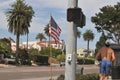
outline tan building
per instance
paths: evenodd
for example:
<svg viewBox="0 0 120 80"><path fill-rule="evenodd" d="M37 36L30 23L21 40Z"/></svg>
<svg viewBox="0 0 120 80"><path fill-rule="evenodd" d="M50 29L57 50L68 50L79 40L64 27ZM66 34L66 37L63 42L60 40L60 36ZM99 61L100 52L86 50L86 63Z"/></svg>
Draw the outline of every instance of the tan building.
<svg viewBox="0 0 120 80"><path fill-rule="evenodd" d="M82 57L89 56L94 56L94 50L91 50L91 48L89 53L90 54L88 54L86 49L81 48L77 50L77 53L78 57Z"/></svg>

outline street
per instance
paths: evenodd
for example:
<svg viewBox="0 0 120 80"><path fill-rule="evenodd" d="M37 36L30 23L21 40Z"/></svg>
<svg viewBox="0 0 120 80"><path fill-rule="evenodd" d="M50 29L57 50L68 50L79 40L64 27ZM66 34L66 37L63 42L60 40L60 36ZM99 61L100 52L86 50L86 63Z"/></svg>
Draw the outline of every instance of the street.
<svg viewBox="0 0 120 80"><path fill-rule="evenodd" d="M39 79L43 80L47 80L51 78L50 77L51 70L50 66L41 66L33 67L23 66L19 66L17 67L12 67L0 68L0 80L38 80L36 79L41 80ZM98 73L98 68L100 68L94 65L77 65L77 69L81 68L79 67L84 67L84 71L83 72L84 74L93 73ZM52 77L54 77L54 78L62 74L64 74L64 68L66 67L54 66L52 68ZM46 78L48 79L43 79Z"/></svg>

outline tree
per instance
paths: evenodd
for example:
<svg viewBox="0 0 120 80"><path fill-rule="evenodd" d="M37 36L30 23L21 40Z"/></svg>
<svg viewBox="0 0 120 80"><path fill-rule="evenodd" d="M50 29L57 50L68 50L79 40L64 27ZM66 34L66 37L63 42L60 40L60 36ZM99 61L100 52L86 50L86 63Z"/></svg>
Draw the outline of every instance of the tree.
<svg viewBox="0 0 120 80"><path fill-rule="evenodd" d="M30 63L30 59L28 53L29 52L25 49L20 49L19 52L20 53L19 56L19 61L21 65L29 65Z"/></svg>
<svg viewBox="0 0 120 80"><path fill-rule="evenodd" d="M43 49L40 51L40 54L46 56L50 56L50 47L47 47ZM62 51L59 49L52 48L52 57L55 57L56 59L57 55L62 54Z"/></svg>
<svg viewBox="0 0 120 80"><path fill-rule="evenodd" d="M39 39L41 41L44 39L46 39L44 35L42 34L44 33L38 33L38 36L37 34L36 39Z"/></svg>
<svg viewBox="0 0 120 80"><path fill-rule="evenodd" d="M8 28L9 32L14 33L15 36L16 34L16 64L18 64L18 60L19 48L19 41L20 35L28 34L29 33L29 29L28 28L30 27L30 23L34 14L34 12L31 6L29 6L23 1L25 0L18 0L12 5L11 6L11 7L6 13L8 25L9 27Z"/></svg>
<svg viewBox="0 0 120 80"><path fill-rule="evenodd" d="M47 24L44 29L44 33L49 37L50 37L49 30L49 24Z"/></svg>
<svg viewBox="0 0 120 80"><path fill-rule="evenodd" d="M10 56L11 54L11 50L12 52L11 48L11 44L9 39L5 38L1 39L0 40L0 54L4 54L6 56Z"/></svg>
<svg viewBox="0 0 120 80"><path fill-rule="evenodd" d="M48 36L49 40L49 46L50 44L50 39L49 28L49 24L47 24L44 28L44 33Z"/></svg>
<svg viewBox="0 0 120 80"><path fill-rule="evenodd" d="M93 40L94 38L94 33L90 30L86 30L84 34L83 32L83 37L86 42L87 40L87 49L89 52L89 41Z"/></svg>
<svg viewBox="0 0 120 80"><path fill-rule="evenodd" d="M60 62L65 60L65 54L61 54L57 55L56 59Z"/></svg>
<svg viewBox="0 0 120 80"><path fill-rule="evenodd" d="M113 6L109 5L105 6L100 9L100 12L95 14L96 15L91 17L91 21L95 24L96 27L94 28L96 28L98 32L102 32L106 33L106 36L110 36L108 38L112 40L118 44L120 44L120 3L116 3L118 4Z"/></svg>
<svg viewBox="0 0 120 80"><path fill-rule="evenodd" d="M103 32L99 40L96 44L95 54L95 56L98 51L99 49L100 51L100 48L104 46L107 38L105 37L108 37L104 35L104 34Z"/></svg>

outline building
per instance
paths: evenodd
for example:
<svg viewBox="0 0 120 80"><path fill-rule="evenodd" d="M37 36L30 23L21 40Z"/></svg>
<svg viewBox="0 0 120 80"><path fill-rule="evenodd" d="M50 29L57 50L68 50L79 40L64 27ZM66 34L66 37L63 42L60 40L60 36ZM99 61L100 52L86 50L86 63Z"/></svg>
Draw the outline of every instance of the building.
<svg viewBox="0 0 120 80"><path fill-rule="evenodd" d="M94 56L94 50L90 49L89 51L89 55L86 49L81 48L77 50L77 56L79 57L83 57Z"/></svg>
<svg viewBox="0 0 120 80"><path fill-rule="evenodd" d="M52 47L52 48L64 50L62 49L65 48L65 44L61 41L60 42L56 44L55 41L39 41L41 42L35 41L29 41L28 43L26 42L21 43L19 47L23 49L23 48L27 48L27 43L28 45L28 49L33 49L31 48L38 49L40 52L41 50L41 49L49 46L49 43ZM14 51L16 51L16 43L13 43L12 41L11 45L11 49Z"/></svg>

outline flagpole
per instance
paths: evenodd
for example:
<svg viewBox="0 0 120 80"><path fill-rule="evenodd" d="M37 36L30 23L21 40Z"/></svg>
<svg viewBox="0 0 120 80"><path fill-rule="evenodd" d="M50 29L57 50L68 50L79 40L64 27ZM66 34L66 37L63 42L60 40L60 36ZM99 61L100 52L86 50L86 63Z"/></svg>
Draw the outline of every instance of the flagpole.
<svg viewBox="0 0 120 80"><path fill-rule="evenodd" d="M51 44L52 38L56 41L54 42L58 42L59 40L59 38L61 31L60 27L59 27L51 15L50 16L50 21L49 28L49 32L50 40L49 38L50 43L49 41L50 45L50 72L51 80L52 80L52 48Z"/></svg>
<svg viewBox="0 0 120 80"><path fill-rule="evenodd" d="M51 39L51 34L49 34L49 40L50 52L50 80L52 80L52 48L51 43L52 37ZM51 20L51 14L50 16L50 22Z"/></svg>
<svg viewBox="0 0 120 80"><path fill-rule="evenodd" d="M51 36L50 38L50 75L51 79L49 80L52 80L52 51L51 40Z"/></svg>

